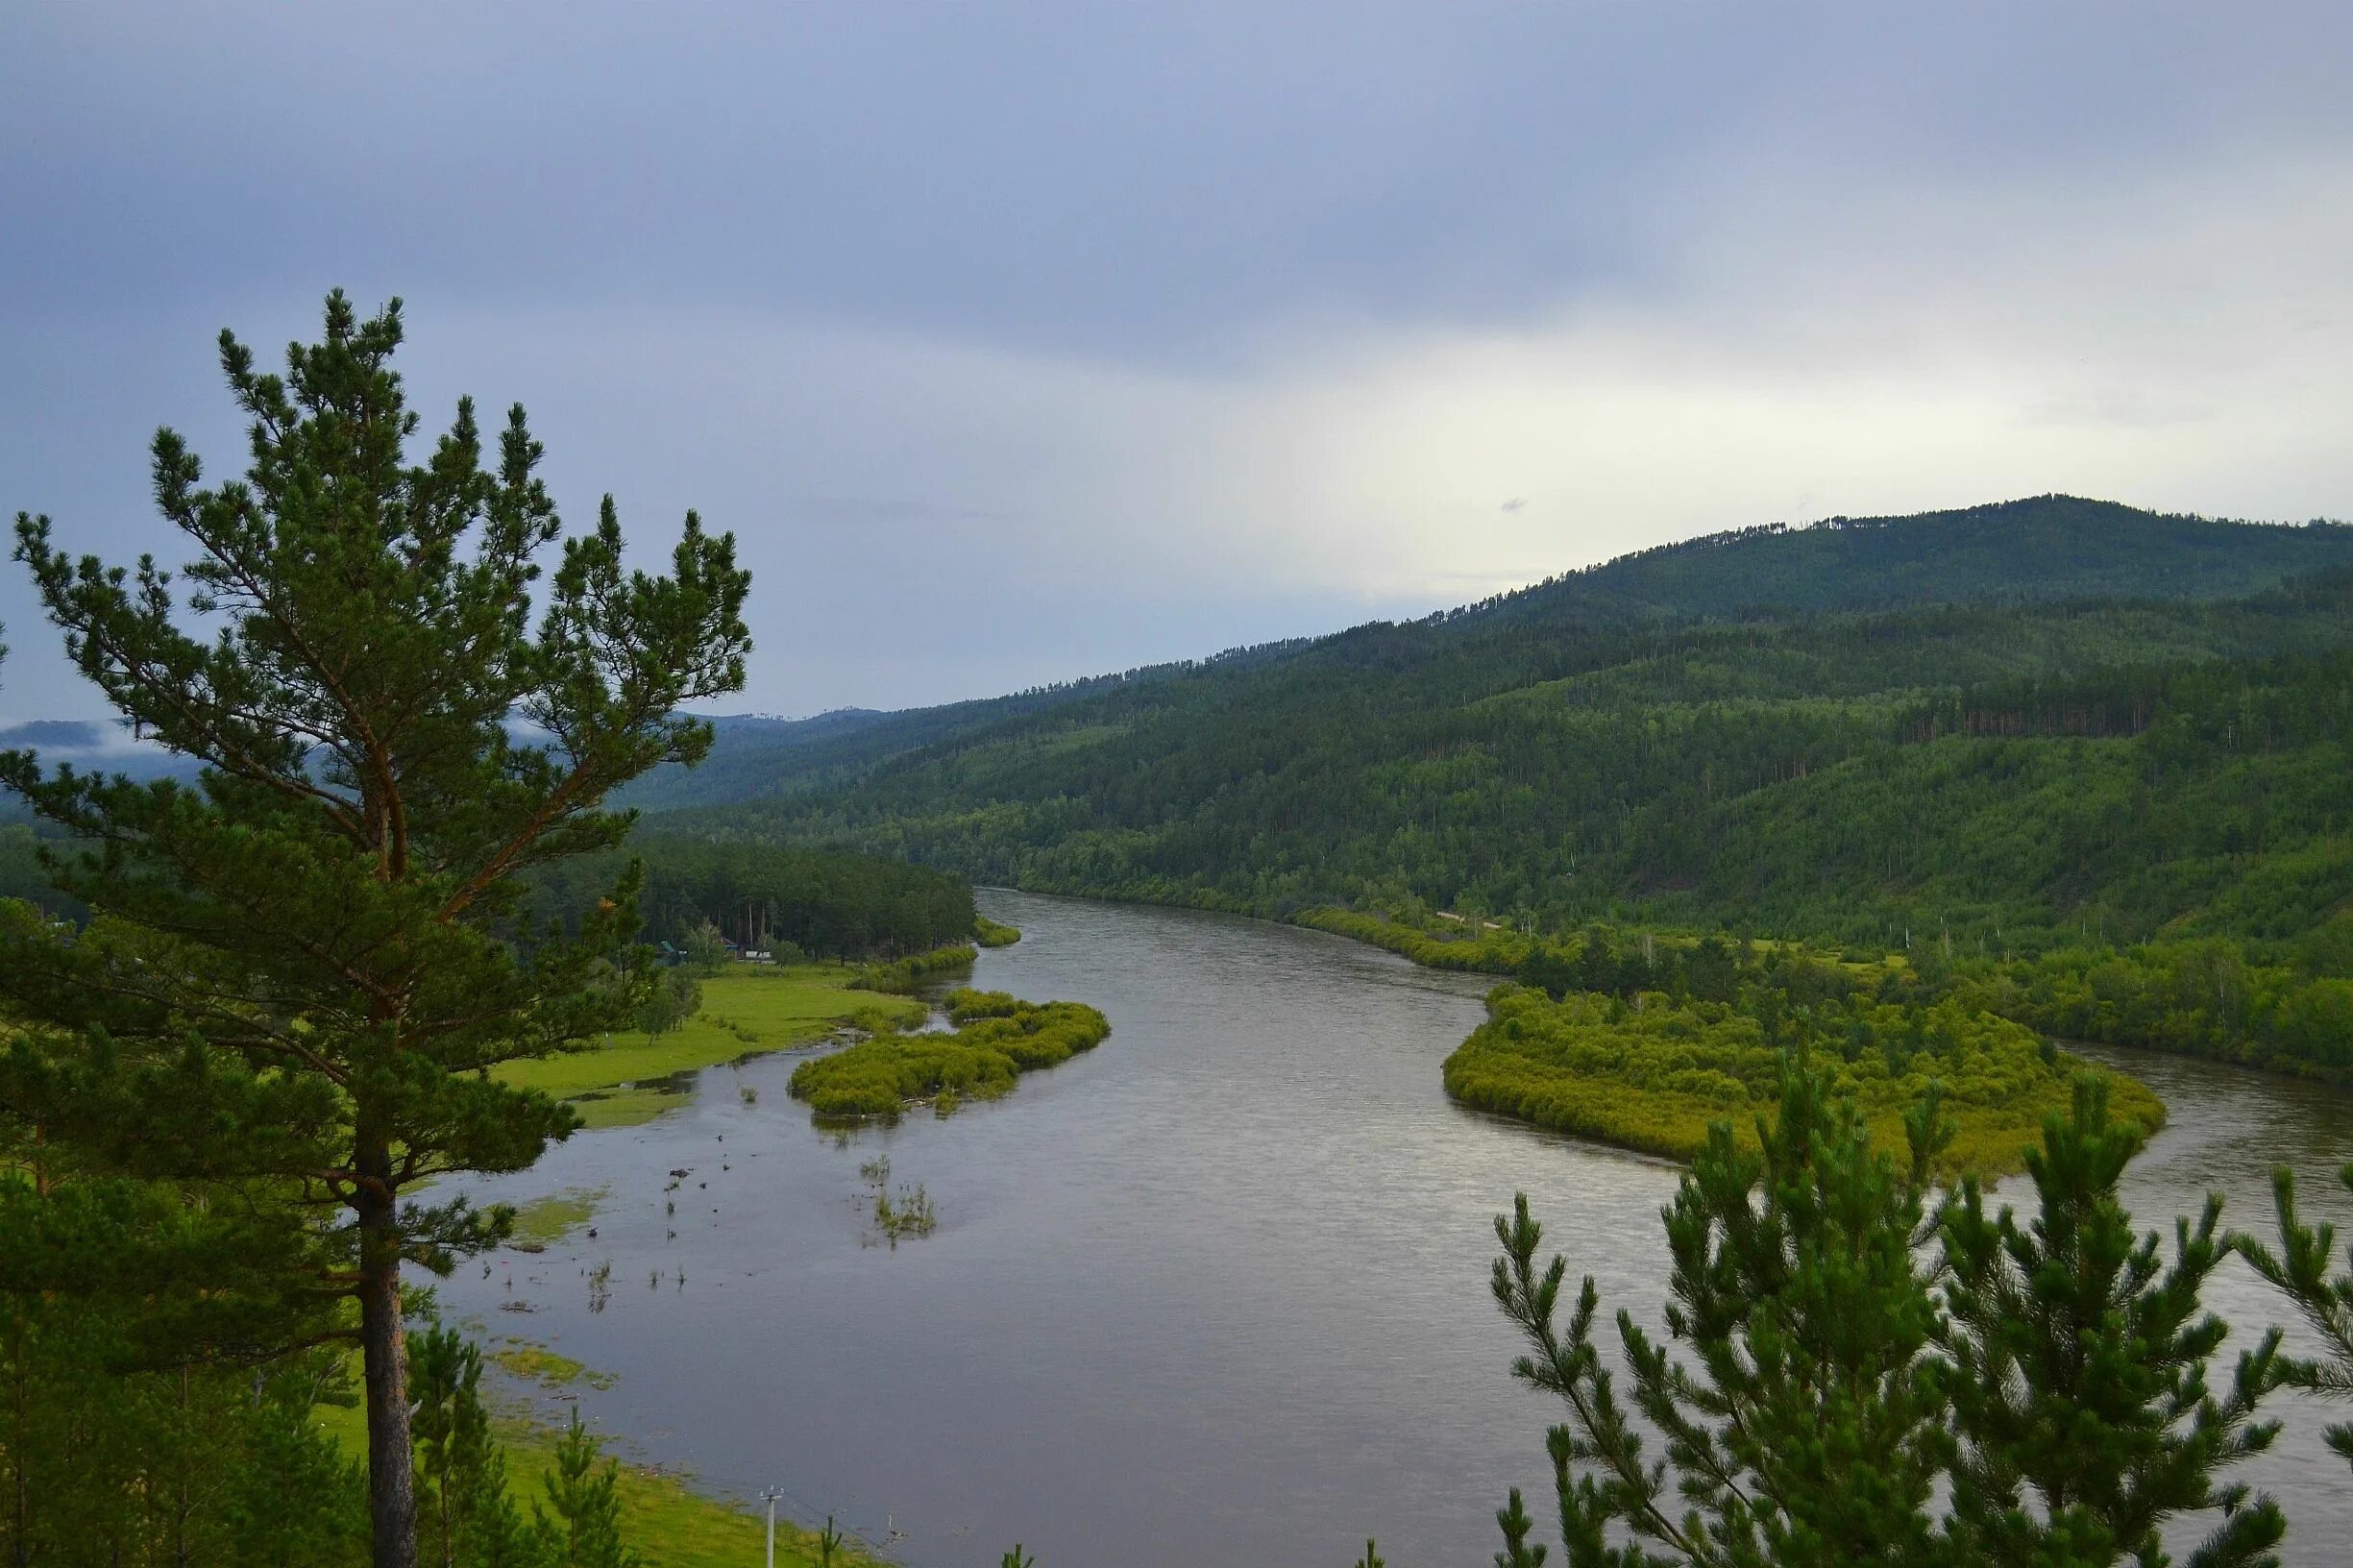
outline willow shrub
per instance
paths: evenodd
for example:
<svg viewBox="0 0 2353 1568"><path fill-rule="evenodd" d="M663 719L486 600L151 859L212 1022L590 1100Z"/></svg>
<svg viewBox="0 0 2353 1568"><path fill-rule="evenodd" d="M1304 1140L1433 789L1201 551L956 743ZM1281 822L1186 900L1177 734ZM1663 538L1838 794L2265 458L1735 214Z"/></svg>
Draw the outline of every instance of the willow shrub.
<svg viewBox="0 0 2353 1568"><path fill-rule="evenodd" d="M864 965L853 970L848 982L853 988L900 994L912 993L928 981L941 974L969 971L977 954L970 941L963 941L931 949L891 962Z"/></svg>
<svg viewBox="0 0 2353 1568"><path fill-rule="evenodd" d="M960 989L946 999L953 1032L877 1035L797 1067L789 1090L821 1117L895 1115L911 1103L952 1094L957 1100L993 1098L1011 1090L1018 1073L1055 1066L1099 1043L1111 1030L1100 1011L1075 1002L1030 1003L1001 992Z"/></svg>
<svg viewBox="0 0 2353 1568"><path fill-rule="evenodd" d="M1939 1155L1940 1173L2017 1171L2047 1115L2070 1108L2071 1076L2084 1066L2020 1025L1949 1000L1924 1009L1858 1001L1851 1008L1825 1007L1802 1016L1778 1008L1774 994L1751 989L1734 1002L1679 1001L1656 992L1627 1000L1580 992L1556 1002L1533 989L1503 985L1488 995L1488 1017L1445 1063L1448 1092L1464 1105L1629 1148L1687 1161L1705 1145L1710 1124L1728 1119L1746 1147L1755 1144L1752 1114L1778 1101L1780 1047L1802 1044L1826 1074L1832 1093L1852 1100L1877 1138L1900 1141L1905 1114L1931 1083L1938 1084L1957 1131ZM2116 1115L2150 1131L2163 1124L2164 1107L2144 1085L2119 1076L2111 1090Z"/></svg>
<svg viewBox="0 0 2353 1568"><path fill-rule="evenodd" d="M1388 949L1424 967L1490 973L1512 973L1534 945L1528 938L1507 930L1470 929L1467 921L1460 932L1442 934L1373 914L1332 907L1312 907L1293 913L1291 922Z"/></svg>

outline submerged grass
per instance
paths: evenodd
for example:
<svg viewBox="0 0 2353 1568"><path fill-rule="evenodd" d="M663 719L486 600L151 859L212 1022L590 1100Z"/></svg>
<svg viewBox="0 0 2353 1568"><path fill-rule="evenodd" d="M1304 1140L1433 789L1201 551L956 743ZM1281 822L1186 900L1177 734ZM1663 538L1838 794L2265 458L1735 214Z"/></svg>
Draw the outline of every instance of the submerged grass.
<svg viewBox="0 0 2353 1568"><path fill-rule="evenodd" d="M895 1115L911 1104L933 1096L945 1108L966 1099L993 1098L1011 1090L1019 1072L1054 1066L1100 1042L1110 1032L1109 1022L1098 1010L1074 1002L1029 1003L1004 993L955 991L946 1001L954 1032L876 1036L799 1066L791 1079L791 1092L822 1117Z"/></svg>
<svg viewBox="0 0 2353 1568"><path fill-rule="evenodd" d="M811 965L729 971L702 981L703 1009L678 1027L656 1038L641 1033L616 1034L603 1046L580 1052L504 1064L494 1074L513 1087L537 1089L573 1103L590 1128L641 1123L684 1102L689 1089L678 1076L755 1052L809 1043L841 1027L888 1028L918 1024L928 1015L920 1003L852 988L856 972L845 966Z"/></svg>
<svg viewBox="0 0 2353 1568"><path fill-rule="evenodd" d="M512 1238L519 1250L542 1250L590 1219L609 1189L601 1186L593 1188L575 1188L518 1206Z"/></svg>
<svg viewBox="0 0 2353 1568"><path fill-rule="evenodd" d="M582 1382L599 1390L611 1388L618 1381L618 1374L589 1369L583 1363L547 1348L523 1341L511 1341L499 1349L489 1352L486 1359L516 1378L558 1389Z"/></svg>
<svg viewBox="0 0 2353 1568"><path fill-rule="evenodd" d="M1756 1016L1736 1006L1645 994L1637 1008L1603 994L1572 993L1557 1002L1532 989L1504 985L1488 995L1488 1017L1444 1064L1445 1088L1460 1103L1569 1134L1680 1160L1703 1148L1710 1123L1728 1120L1743 1145L1755 1146L1755 1116L1777 1104L1780 1057ZM2047 1115L2069 1109L2074 1073L2096 1068L2051 1047L2022 1026L1949 1002L1913 1013L1893 1006L1865 1011L1844 1041L1811 1046L1815 1061L1829 1067L1836 1090L1858 1103L1881 1147L1903 1148L1902 1115L1932 1079L1945 1089L1945 1109L1959 1130L1940 1164L1940 1175L2000 1175L2021 1169ZM2110 1074L2113 1112L2153 1132L2164 1122L2163 1103L2138 1080Z"/></svg>

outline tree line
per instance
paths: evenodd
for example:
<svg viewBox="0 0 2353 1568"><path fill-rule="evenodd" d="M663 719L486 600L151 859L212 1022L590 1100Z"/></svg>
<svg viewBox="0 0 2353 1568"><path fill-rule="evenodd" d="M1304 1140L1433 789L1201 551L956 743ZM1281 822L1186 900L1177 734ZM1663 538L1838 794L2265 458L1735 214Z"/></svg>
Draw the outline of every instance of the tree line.
<svg viewBox="0 0 2353 1568"><path fill-rule="evenodd" d="M544 909L576 923L617 880L632 858L643 864L643 881L637 896L646 940L680 945L706 924L741 947L774 950L786 945L809 958L849 961L892 958L970 940L978 927L971 888L965 878L943 870L870 854L819 850L752 841L638 832L619 850L576 859L542 872L536 882Z"/></svg>

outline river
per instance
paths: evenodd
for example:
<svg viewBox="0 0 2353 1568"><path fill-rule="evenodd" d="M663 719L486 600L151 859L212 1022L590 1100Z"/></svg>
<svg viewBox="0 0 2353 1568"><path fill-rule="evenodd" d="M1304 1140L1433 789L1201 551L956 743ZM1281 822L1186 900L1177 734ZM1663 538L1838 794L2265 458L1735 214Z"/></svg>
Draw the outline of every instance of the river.
<svg viewBox="0 0 2353 1568"><path fill-rule="evenodd" d="M793 1514L840 1520L916 1568L988 1565L1018 1538L1044 1568L1342 1565L1374 1534L1392 1568L1485 1563L1506 1486L1521 1484L1540 1521L1552 1515L1542 1433L1554 1411L1507 1376L1517 1347L1488 1296L1492 1216L1524 1188L1575 1273L1595 1273L1606 1300L1654 1322L1664 1267L1658 1215L1677 1180L1673 1166L1463 1112L1443 1096L1438 1064L1480 1018L1484 978L1429 971L1342 938L1222 916L987 892L983 911L1024 930L1022 943L980 955L974 984L1102 1007L1115 1026L1107 1043L990 1103L835 1137L785 1094L792 1055L705 1071L692 1103L648 1125L578 1136L524 1175L471 1184L482 1198L522 1200L562 1188L605 1188L596 1226L537 1256L505 1254L439 1286L453 1316L551 1344L618 1381L578 1397L630 1457L678 1465L741 1497L778 1484ZM2134 1169L2129 1196L2145 1225L2188 1210L2209 1186L2230 1194L2230 1218L2268 1230L2267 1167L2290 1161L2315 1215L2349 1210L2333 1171L2353 1156L2353 1097L2199 1064L2121 1054L2168 1099L2175 1120ZM2248 1478L2280 1493L2292 1518L2291 1563L2332 1562L2353 1528L2344 1463L2320 1449L2315 1409L2282 1404L2291 1430ZM890 1247L873 1237L861 1164L880 1155L937 1205L937 1233ZM2243 1327L2279 1319L2279 1305L2233 1260L2213 1302ZM609 1296L598 1311L585 1273L609 1263Z"/></svg>

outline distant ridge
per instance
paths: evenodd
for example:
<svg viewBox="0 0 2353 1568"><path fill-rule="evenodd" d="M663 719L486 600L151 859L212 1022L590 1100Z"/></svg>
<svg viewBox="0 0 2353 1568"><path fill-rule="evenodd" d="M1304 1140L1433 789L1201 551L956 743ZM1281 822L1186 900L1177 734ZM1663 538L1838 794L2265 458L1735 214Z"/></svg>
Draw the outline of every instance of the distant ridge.
<svg viewBox="0 0 2353 1568"><path fill-rule="evenodd" d="M2243 597L2303 573L2353 563L2353 527L2341 523L2258 524L2147 511L2109 502L2050 495L1906 516L1826 519L1810 525L1767 524L1655 546L1426 619L1435 625L1475 619L1745 620L1849 609L1888 609L1926 603L2018 602L2083 598L2209 599Z"/></svg>

